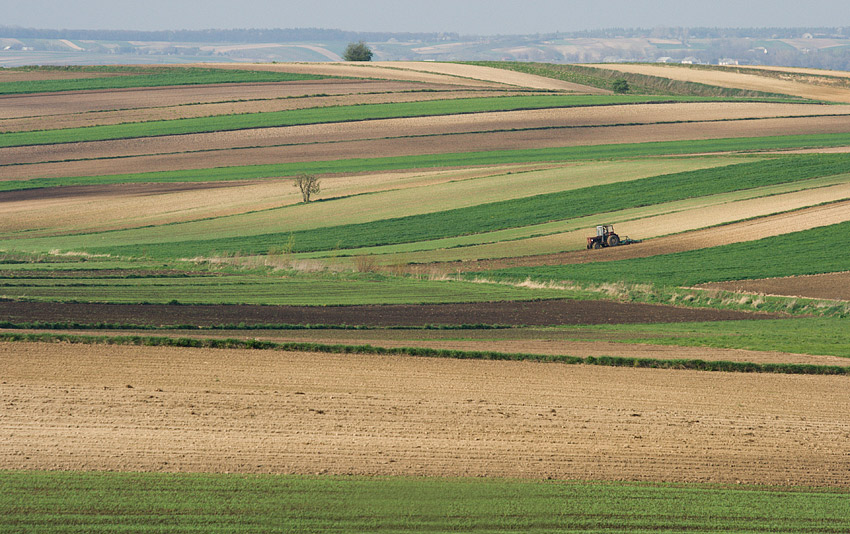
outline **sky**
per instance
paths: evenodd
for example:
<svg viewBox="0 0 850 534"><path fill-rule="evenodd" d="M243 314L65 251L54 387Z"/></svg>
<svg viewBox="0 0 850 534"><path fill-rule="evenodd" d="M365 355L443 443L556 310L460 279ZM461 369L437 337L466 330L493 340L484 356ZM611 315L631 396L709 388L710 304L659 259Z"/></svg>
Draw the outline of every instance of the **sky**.
<svg viewBox="0 0 850 534"><path fill-rule="evenodd" d="M706 27L821 27L850 26L850 4L845 0L522 0L298 0L19 0L2 0L0 12L0 25L48 29L117 29L140 30L261 28L323 28L370 32L452 32L467 35L523 34L564 32L616 27L647 28L662 26Z"/></svg>

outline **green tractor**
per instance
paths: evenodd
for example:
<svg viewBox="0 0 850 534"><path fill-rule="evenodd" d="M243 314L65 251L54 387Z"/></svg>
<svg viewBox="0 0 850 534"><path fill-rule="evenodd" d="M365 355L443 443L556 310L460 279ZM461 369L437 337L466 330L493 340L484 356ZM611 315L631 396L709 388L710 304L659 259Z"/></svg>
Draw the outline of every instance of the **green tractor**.
<svg viewBox="0 0 850 534"><path fill-rule="evenodd" d="M614 228L612 224L608 224L604 225L600 225L596 227L597 235L592 237L587 237L587 249L600 249L604 247L613 247L621 245L625 245L640 242L626 237L622 238L614 232Z"/></svg>

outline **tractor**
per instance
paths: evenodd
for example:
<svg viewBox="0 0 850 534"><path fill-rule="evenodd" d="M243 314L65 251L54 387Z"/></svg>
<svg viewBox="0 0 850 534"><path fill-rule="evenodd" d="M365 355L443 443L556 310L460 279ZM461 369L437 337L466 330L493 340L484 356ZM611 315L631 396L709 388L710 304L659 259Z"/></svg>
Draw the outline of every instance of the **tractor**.
<svg viewBox="0 0 850 534"><path fill-rule="evenodd" d="M613 247L621 245L625 245L640 242L626 237L621 239L614 231L614 227L610 224L596 226L597 235L592 237L587 237L587 249L600 249L604 247Z"/></svg>

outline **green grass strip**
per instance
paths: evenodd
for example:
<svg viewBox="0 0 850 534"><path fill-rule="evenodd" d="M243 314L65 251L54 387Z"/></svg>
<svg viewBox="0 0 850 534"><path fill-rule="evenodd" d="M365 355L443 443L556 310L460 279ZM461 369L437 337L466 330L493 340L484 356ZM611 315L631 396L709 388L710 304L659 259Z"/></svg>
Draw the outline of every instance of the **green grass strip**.
<svg viewBox="0 0 850 534"><path fill-rule="evenodd" d="M263 253L292 239L294 253L407 243L521 227L697 197L850 172L850 155L803 155L697 170L510 200L451 210L363 223L319 228L291 233L278 233L149 245L131 245L108 247L91 247L89 251L122 256L138 256L144 250L153 257L189 257L209 254L213 251L238 251L246 253Z"/></svg>
<svg viewBox="0 0 850 534"><path fill-rule="evenodd" d="M570 107L680 101L704 101L707 99L692 97L618 96L572 95L545 95L541 96L519 96L452 99L429 101L350 105L228 115L94 126L62 129L16 132L0 134L0 147L37 145L175 135L326 123L487 112Z"/></svg>
<svg viewBox="0 0 850 534"><path fill-rule="evenodd" d="M591 283L621 281L635 283L649 283L661 286L689 286L707 282L768 278L846 271L850 265L850 247L845 244L850 233L850 222L838 224L752 241L653 257L599 263L505 269L483 273L485 277L500 280L566 280Z"/></svg>
<svg viewBox="0 0 850 534"><path fill-rule="evenodd" d="M367 158L197 169L80 177L38 178L27 180L0 181L0 191L31 189L50 187L128 183L155 183L251 180L275 177L287 177L302 173L323 174L371 172L406 169L456 167L520 163L585 161L668 155L812 148L824 148L850 145L850 133L801 135L641 143L615 144L588 146L454 153L376 158Z"/></svg>
<svg viewBox="0 0 850 534"><path fill-rule="evenodd" d="M186 67L166 67L154 68L109 66L111 67L95 67L51 69L66 72L79 72L81 76L91 73L103 73L115 75L102 77L4 82L0 83L0 94L16 94L135 88L189 85L279 82L326 79L327 76L267 71Z"/></svg>
<svg viewBox="0 0 850 534"><path fill-rule="evenodd" d="M621 367L691 370L722 372L822 375L850 375L850 367L803 364L783 364L718 361L708 361L693 359L661 359L602 356L579 357L563 355L547 355L520 353L505 353L493 351L465 351L416 347L401 347L391 348L368 345L334 345L315 343L293 342L280 343L253 339L249 340L201 338L176 338L153 336L95 336L49 333L0 333L0 342L27 342L66 343L92 345L98 344L113 345L182 347L209 349L243 349L348 354L402 355L420 357L507 361L529 361Z"/></svg>
<svg viewBox="0 0 850 534"><path fill-rule="evenodd" d="M836 534L850 532L850 499L846 490L778 487L610 482L579 482L470 478L357 477L186 473L159 473L0 471L0 531L20 533L80 533L93 534L125 532L211 533L411 533L483 532L490 533L623 533L764 532Z"/></svg>

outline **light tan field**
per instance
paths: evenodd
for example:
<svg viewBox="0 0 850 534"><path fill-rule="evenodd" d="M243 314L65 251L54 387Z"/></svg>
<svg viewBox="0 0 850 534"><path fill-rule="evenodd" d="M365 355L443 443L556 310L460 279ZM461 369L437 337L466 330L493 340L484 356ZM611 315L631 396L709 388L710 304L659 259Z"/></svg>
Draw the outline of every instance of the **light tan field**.
<svg viewBox="0 0 850 534"><path fill-rule="evenodd" d="M810 68L787 67L773 66L748 66L744 67L737 67L757 71L761 70L782 73L788 73L809 75L816 76L826 76L842 78L850 78L850 72L846 71L831 70Z"/></svg>
<svg viewBox="0 0 850 534"><path fill-rule="evenodd" d="M21 343L0 345L0 361L5 370L0 389L0 469L47 469L441 476L483 476L601 480L626 480L820 486L845 486L850 462L850 406L846 377L719 373L612 368L519 362L500 362L350 355Z"/></svg>
<svg viewBox="0 0 850 534"><path fill-rule="evenodd" d="M612 94L612 91L535 75L491 67L434 62L403 62L382 62L377 64L381 66L426 72L436 73L494 82L534 89L563 91L590 94Z"/></svg>
<svg viewBox="0 0 850 534"><path fill-rule="evenodd" d="M0 160L8 164L31 163L153 154L173 154L189 151L291 145L303 145L375 139L383 140L411 136L435 136L463 133L487 132L491 135L506 134L513 130L542 129L537 134L564 140L583 135L574 128L665 124L680 132L678 138L697 137L690 128L687 137L682 123L712 123L700 126L700 130L719 127L731 137L738 127L744 132L753 125L748 123L726 122L779 117L797 117L797 122L782 123L788 134L794 133L794 124L828 128L827 123L836 121L838 127L850 131L850 106L835 106L751 103L700 103L696 104L658 104L547 109L417 117L256 129L136 139L5 148L0 150ZM609 136L607 142L618 142L614 136ZM559 128L567 130L550 132L544 130Z"/></svg>
<svg viewBox="0 0 850 534"><path fill-rule="evenodd" d="M755 280L748 280L712 283L699 286L700 288L713 289L719 289L743 293L751 293L769 295L799 297L817 299L850 301L850 271L840 273L830 273L814 275Z"/></svg>
<svg viewBox="0 0 850 534"><path fill-rule="evenodd" d="M99 231L159 224L166 224L259 211L295 204L303 200L290 179L272 180L231 182L195 182L170 184L150 183L95 186L64 187L59 190L33 190L0 193L3 208L0 212L0 228L9 233L26 232L29 237L76 231ZM514 173L530 173L547 165L517 165L435 171L403 172L388 172L364 175L342 175L326 176L321 179L321 198L356 197L369 193L394 191L395 201L408 189L428 188L436 185ZM310 208L323 206L313 203Z"/></svg>
<svg viewBox="0 0 850 534"><path fill-rule="evenodd" d="M122 76L128 76L133 73L108 72L77 72L54 70L12 70L0 69L0 83L9 82L29 81L52 80L85 79Z"/></svg>
<svg viewBox="0 0 850 534"><path fill-rule="evenodd" d="M255 143L272 143L269 139L261 142L258 138L273 131L280 135L290 130L281 128L208 134L60 145L55 146L3 149L0 153L5 161L34 160L52 160L57 162L14 165L3 168L3 179L14 180L46 177L81 176L132 173L144 168L148 172L183 169L198 169L236 165L383 157L475 151L502 150L647 142L676 141L686 139L715 139L797 134L843 133L850 131L850 121L844 116L834 117L811 117L621 126L595 126L430 135L412 137L383 138L377 129L369 131L370 123L363 122L352 125L323 125L291 127L302 131L311 130L318 136L322 128L331 133L337 127L344 132L349 128L360 131L342 135L379 135L366 140L339 141L239 149L225 148L234 137L245 136ZM79 161L62 161L62 154L70 156L88 154L97 157L145 152L154 148L168 150L169 143L181 153L171 153ZM207 152L184 152L194 150L211 150ZM426 127L439 131L439 126ZM251 144L245 140L238 144Z"/></svg>
<svg viewBox="0 0 850 534"><path fill-rule="evenodd" d="M768 92L795 96L817 100L845 103L850 103L850 87L841 87L816 85L795 81L785 80L753 74L744 74L733 71L725 72L721 70L691 68L681 65L612 64L600 64L591 66L610 70L668 78L675 80L699 83L723 87Z"/></svg>
<svg viewBox="0 0 850 534"><path fill-rule="evenodd" d="M213 68L283 72L329 76L350 77L385 80L436 83L467 86L472 87L488 87L505 88L507 84L471 79L450 75L399 69L388 67L392 63L370 62L366 64L340 63L288 63L266 64L223 63L219 64L202 64L209 68Z"/></svg>

